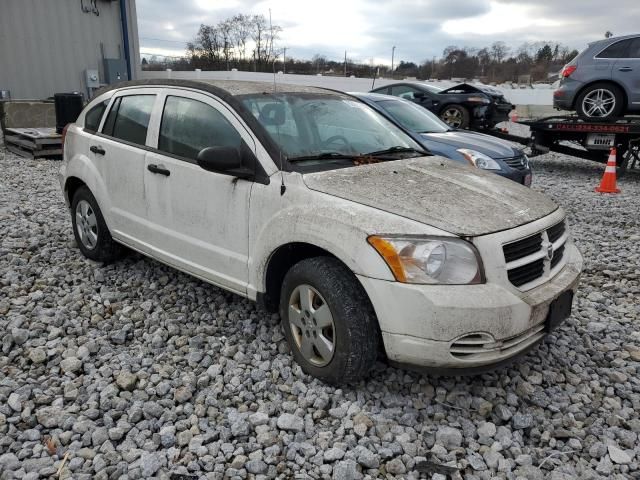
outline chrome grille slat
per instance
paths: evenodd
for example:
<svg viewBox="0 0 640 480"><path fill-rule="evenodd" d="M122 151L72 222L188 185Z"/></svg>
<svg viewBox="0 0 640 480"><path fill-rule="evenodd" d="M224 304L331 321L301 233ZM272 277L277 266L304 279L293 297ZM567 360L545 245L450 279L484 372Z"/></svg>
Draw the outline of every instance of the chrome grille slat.
<svg viewBox="0 0 640 480"><path fill-rule="evenodd" d="M504 162L510 167L519 170L525 170L527 166L527 163L523 156L518 156L516 157L503 159Z"/></svg>

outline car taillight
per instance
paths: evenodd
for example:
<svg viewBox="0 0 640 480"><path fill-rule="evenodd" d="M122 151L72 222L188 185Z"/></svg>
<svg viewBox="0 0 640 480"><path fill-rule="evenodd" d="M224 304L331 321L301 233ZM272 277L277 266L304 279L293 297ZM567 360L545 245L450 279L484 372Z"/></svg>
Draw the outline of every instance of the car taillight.
<svg viewBox="0 0 640 480"><path fill-rule="evenodd" d="M563 78L567 78L568 77L576 71L577 67L578 66L573 65L569 65L563 68L561 75Z"/></svg>
<svg viewBox="0 0 640 480"><path fill-rule="evenodd" d="M66 136L67 130L70 124L66 124L62 131L61 138L61 149L63 155L64 153L65 140Z"/></svg>

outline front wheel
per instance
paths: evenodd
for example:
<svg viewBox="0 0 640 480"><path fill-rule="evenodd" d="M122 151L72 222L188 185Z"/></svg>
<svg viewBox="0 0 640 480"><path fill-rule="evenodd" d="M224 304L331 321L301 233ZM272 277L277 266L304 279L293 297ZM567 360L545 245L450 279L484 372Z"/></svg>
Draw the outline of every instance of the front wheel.
<svg viewBox="0 0 640 480"><path fill-rule="evenodd" d="M468 128L470 123L470 116L469 112L466 108L459 105L448 105L442 110L440 114L440 118L448 125L453 128L462 129Z"/></svg>
<svg viewBox="0 0 640 480"><path fill-rule="evenodd" d="M375 362L378 354L380 335L377 320L366 293L351 271L338 260L330 257L316 257L299 262L291 268L284 278L280 301L280 311L284 332L292 351L293 357L306 373L330 383L354 382L365 377Z"/></svg>

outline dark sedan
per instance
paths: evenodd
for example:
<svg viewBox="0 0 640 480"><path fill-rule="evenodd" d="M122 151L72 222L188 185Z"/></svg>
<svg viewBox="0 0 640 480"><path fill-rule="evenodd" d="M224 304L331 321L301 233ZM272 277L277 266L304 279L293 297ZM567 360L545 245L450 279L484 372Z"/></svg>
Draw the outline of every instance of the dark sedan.
<svg viewBox="0 0 640 480"><path fill-rule="evenodd" d="M419 82L401 82L374 89L372 93L386 94L404 98L420 105L439 116L448 125L454 128L462 128L483 129L492 128L498 123L508 120L509 113L514 107L502 94L499 90L488 86L475 86L464 83L445 89Z"/></svg>
<svg viewBox="0 0 640 480"><path fill-rule="evenodd" d="M375 109L400 126L417 141L432 153L454 160L471 164L479 168L493 172L527 186L531 186L532 172L527 157L522 150L503 140L482 133L452 129L433 114L409 101L400 98L372 93L351 93L356 97Z"/></svg>

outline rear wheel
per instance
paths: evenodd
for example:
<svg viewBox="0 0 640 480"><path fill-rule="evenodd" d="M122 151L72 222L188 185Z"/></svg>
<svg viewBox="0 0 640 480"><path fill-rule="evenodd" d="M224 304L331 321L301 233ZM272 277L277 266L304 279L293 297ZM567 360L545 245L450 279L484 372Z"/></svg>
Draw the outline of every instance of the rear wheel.
<svg viewBox="0 0 640 480"><path fill-rule="evenodd" d="M581 92L576 101L576 111L580 117L605 119L617 117L623 114L624 106L624 96L622 90L615 85L607 83L595 83Z"/></svg>
<svg viewBox="0 0 640 480"><path fill-rule="evenodd" d="M352 382L363 378L375 363L378 353L380 335L376 318L366 292L350 270L334 257L317 257L304 260L293 266L285 276L280 299L280 311L284 332L292 351L293 357L306 373L330 383Z"/></svg>
<svg viewBox="0 0 640 480"><path fill-rule="evenodd" d="M447 105L440 113L440 118L448 125L453 128L457 128L461 129L468 128L469 126L470 117L469 112L466 108L459 105Z"/></svg>
<svg viewBox="0 0 640 480"><path fill-rule="evenodd" d="M95 198L87 186L82 186L74 194L71 207L72 221L74 236L79 247L84 256L92 260L102 262L110 262L122 257L124 253L124 248L113 240L108 229L103 216Z"/></svg>

